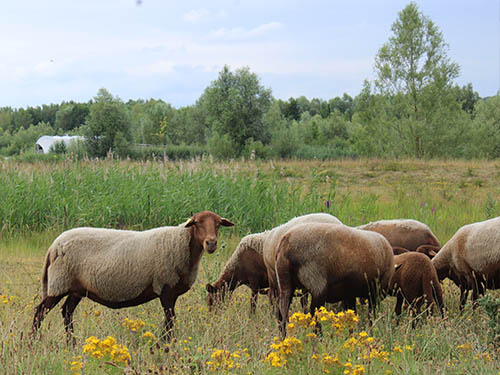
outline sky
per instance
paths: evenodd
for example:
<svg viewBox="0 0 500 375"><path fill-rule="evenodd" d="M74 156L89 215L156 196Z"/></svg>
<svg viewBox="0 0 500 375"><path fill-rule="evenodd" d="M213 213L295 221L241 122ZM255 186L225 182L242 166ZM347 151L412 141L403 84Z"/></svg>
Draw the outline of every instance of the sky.
<svg viewBox="0 0 500 375"><path fill-rule="evenodd" d="M157 0L2 0L0 7L0 107L10 106L15 108L71 101L88 102L103 87L123 100L136 99L161 99L177 108L194 104L226 64L233 70L246 66L258 76L262 85L271 89L274 97L280 99L303 96L328 100L346 93L354 97L360 93L364 80L374 81L374 60L378 51L390 38L392 25L408 1L384 0L309 0L250 0L175 1ZM416 0L419 10L437 25L449 47L448 57L460 66L460 75L455 82L461 86L470 83L481 97L494 96L500 88L500 0Z"/></svg>

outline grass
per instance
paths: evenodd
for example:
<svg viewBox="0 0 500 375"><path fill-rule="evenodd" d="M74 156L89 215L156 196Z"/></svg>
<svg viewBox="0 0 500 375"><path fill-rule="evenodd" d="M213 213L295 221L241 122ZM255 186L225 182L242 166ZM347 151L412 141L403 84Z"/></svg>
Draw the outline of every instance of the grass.
<svg viewBox="0 0 500 375"><path fill-rule="evenodd" d="M384 218L410 217L428 223L443 244L463 225L498 215L500 167L493 161L389 161L368 159L324 162L250 162L212 163L208 161L143 163L108 161L37 163L4 162L0 167L0 194L2 198L0 252L0 366L5 374L85 374L104 373L151 374L234 373L238 374L329 373L405 374L466 373L499 374L499 349L491 343L487 315L480 309L472 310L469 303L463 315L458 313L458 289L449 280L443 284L445 303L448 309L446 319L426 318L414 330L407 315L397 325L393 312L395 301L391 296L383 301L374 327L368 324L366 306L358 306L359 320L351 332L347 328L338 332L324 324L325 335L321 338L311 336L309 329L297 327L293 335L301 344L290 342L285 367L273 367L271 359L285 349L273 340L278 332L267 298L260 296L255 316L249 313L249 290L244 287L237 289L230 302L210 313L205 302L205 283L213 282L243 235L275 226L298 214L316 211L329 211L350 226ZM182 222L192 210L211 209L236 222L237 227L221 230L219 251L203 257L199 275L192 290L179 298L176 307L175 340L167 347L158 339L164 318L159 301L128 309L112 310L84 299L75 312L76 346L67 346L60 307L50 312L42 325L40 338L32 342L28 337L35 306L39 303L40 277L45 251L61 230L78 225L90 225L139 229ZM130 352L131 362L118 362L108 353L100 360L83 350L90 336L103 340L110 335ZM294 301L291 311L300 311L299 303ZM488 291L491 296L498 297L498 292ZM371 345L363 337L373 337Z"/></svg>

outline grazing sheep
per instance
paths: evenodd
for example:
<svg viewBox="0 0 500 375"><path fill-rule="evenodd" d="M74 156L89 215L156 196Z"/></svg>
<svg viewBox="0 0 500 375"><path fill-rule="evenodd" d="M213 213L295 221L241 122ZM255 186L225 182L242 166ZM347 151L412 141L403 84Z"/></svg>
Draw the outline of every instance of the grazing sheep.
<svg viewBox="0 0 500 375"><path fill-rule="evenodd" d="M264 264L262 253L264 240L269 232L263 232L249 235L242 238L236 249L226 263L218 279L213 285L208 283L206 287L208 294L207 301L210 308L218 298L223 302L227 291L230 293L240 285L247 285L252 291L250 312L255 312L258 293L263 293L268 287L268 282L266 268Z"/></svg>
<svg viewBox="0 0 500 375"><path fill-rule="evenodd" d="M430 259L425 254L414 252L408 252L394 257L395 271L389 283L389 290L390 294L397 297L397 301L395 309L395 314L400 316L403 302L406 301L417 314L420 313L420 308L425 298L427 308L432 308L434 300L443 316L443 298L442 291L436 271Z"/></svg>
<svg viewBox="0 0 500 375"><path fill-rule="evenodd" d="M387 290L388 285L394 271L394 258L392 249L388 241L380 234L373 232L361 230L343 225L335 225L319 223L308 223L293 227L283 235L279 245L276 260L276 272L279 290L279 307L281 314L279 324L281 336L286 337L286 326L291 299L296 288L300 288L308 292L312 295L310 310L312 314L327 302L347 301L347 308L354 308L356 297L368 298L371 307L374 309L379 290Z"/></svg>
<svg viewBox="0 0 500 375"><path fill-rule="evenodd" d="M276 255L279 243L282 237L288 230L297 225L307 223L319 223L342 224L339 219L332 215L324 213L312 213L293 218L293 219L269 231L268 235L264 242L263 251L263 257L268 276L269 286L269 298L272 305L276 307L276 311L279 319L279 310L275 304L278 298L278 292L277 281L275 271L275 263Z"/></svg>
<svg viewBox="0 0 500 375"><path fill-rule="evenodd" d="M440 250L440 243L429 227L425 223L410 219L397 219L395 220L382 220L362 225L356 228L366 230L377 232L383 235L389 242L393 248L402 248L411 251L417 251L427 254L431 259Z"/></svg>
<svg viewBox="0 0 500 375"><path fill-rule="evenodd" d="M439 279L450 278L461 290L460 303L460 309L464 308L470 288L472 292L472 299L475 303L479 295L484 294L484 288L493 289L500 289L500 217L463 226L455 234L442 248L432 261L436 269Z"/></svg>
<svg viewBox="0 0 500 375"><path fill-rule="evenodd" d="M73 312L82 298L87 297L94 301L111 308L121 308L142 304L159 297L165 313L165 327L167 338L170 338L175 313L174 308L177 298L188 291L196 279L200 260L203 252L213 253L217 247L217 238L219 226L234 226L231 222L210 211L203 211L191 217L187 222L176 227L164 227L143 231L135 231L92 228L78 228L69 230L61 234L48 249L42 275L42 301L36 310L33 322L33 335L38 330L45 314L53 308L63 297L68 296L62 308L66 332L71 339L73 328Z"/></svg>

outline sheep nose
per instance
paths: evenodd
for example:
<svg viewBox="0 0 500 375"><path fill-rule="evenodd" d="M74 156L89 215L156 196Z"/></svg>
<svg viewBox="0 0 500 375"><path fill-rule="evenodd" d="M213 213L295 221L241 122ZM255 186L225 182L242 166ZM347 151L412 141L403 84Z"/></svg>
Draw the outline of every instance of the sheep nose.
<svg viewBox="0 0 500 375"><path fill-rule="evenodd" d="M214 249L214 251L217 247L217 240L207 240L206 245L209 249Z"/></svg>

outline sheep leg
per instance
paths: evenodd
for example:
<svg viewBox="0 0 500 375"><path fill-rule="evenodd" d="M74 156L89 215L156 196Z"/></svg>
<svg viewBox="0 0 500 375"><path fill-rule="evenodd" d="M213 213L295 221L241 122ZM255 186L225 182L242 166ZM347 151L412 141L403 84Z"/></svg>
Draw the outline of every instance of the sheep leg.
<svg viewBox="0 0 500 375"><path fill-rule="evenodd" d="M49 296L44 298L41 303L37 306L33 321L32 330L32 335L34 336L40 327L42 321L43 321L45 314L49 312L52 308L56 306L59 301L63 298L63 295L59 296Z"/></svg>
<svg viewBox="0 0 500 375"><path fill-rule="evenodd" d="M307 313L308 295L307 291L302 290L302 293L300 297L300 302L302 309L303 313Z"/></svg>
<svg viewBox="0 0 500 375"><path fill-rule="evenodd" d="M322 329L321 325L316 318L316 310L319 310L321 306L324 306L325 302L326 301L322 298L312 296L312 298L310 306L310 311L312 315L315 320L315 325L314 332L318 335L322 336Z"/></svg>
<svg viewBox="0 0 500 375"><path fill-rule="evenodd" d="M251 314L255 314L258 295L258 291L254 289L252 289L251 297L250 302L250 312Z"/></svg>
<svg viewBox="0 0 500 375"><path fill-rule="evenodd" d="M469 291L470 290L462 286L460 288L460 305L459 307L460 311L463 311L465 305L468 297Z"/></svg>
<svg viewBox="0 0 500 375"><path fill-rule="evenodd" d="M73 322L73 314L77 306L82 298L71 293L67 298L62 307L62 313L64 320L65 329L67 334L67 339L68 343L70 342L74 345L76 344L75 340L73 336L74 331Z"/></svg>
<svg viewBox="0 0 500 375"><path fill-rule="evenodd" d="M395 309L396 318L396 323L399 323L399 321L402 311L402 307L404 299L402 294L400 293L398 293L396 297L397 299Z"/></svg>
<svg viewBox="0 0 500 375"><path fill-rule="evenodd" d="M169 342L172 338L172 330L174 322L175 316L175 306L176 300L178 296L177 295L167 291L165 291L165 287L160 296L160 300L165 314L165 331L161 338Z"/></svg>

